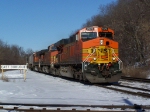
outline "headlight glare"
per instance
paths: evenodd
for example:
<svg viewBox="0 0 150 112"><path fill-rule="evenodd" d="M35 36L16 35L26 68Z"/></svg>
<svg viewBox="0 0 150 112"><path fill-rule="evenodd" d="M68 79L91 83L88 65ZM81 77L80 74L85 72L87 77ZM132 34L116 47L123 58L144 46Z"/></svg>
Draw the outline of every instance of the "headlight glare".
<svg viewBox="0 0 150 112"><path fill-rule="evenodd" d="M103 45L103 41L105 40L100 40L100 45Z"/></svg>

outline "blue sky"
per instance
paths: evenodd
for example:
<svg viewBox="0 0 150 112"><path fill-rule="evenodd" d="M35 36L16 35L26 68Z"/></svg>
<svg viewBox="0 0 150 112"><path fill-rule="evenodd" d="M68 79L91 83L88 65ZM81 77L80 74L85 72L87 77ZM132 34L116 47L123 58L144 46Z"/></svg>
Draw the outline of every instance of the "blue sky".
<svg viewBox="0 0 150 112"><path fill-rule="evenodd" d="M86 23L86 20L91 18L94 15L98 14L100 5L105 5L117 0L0 0L0 39L10 45L17 45L24 48L25 51L29 48L33 49L35 51L42 50L40 49L45 49L50 45L54 43L63 38L68 38L71 33L80 28L81 28L84 23Z"/></svg>

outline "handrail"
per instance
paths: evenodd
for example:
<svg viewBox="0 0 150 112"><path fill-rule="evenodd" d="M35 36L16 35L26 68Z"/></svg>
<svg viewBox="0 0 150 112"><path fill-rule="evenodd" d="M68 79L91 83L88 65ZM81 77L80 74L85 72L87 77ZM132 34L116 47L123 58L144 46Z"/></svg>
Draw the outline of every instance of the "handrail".
<svg viewBox="0 0 150 112"><path fill-rule="evenodd" d="M113 48L110 49L112 49L112 53L114 57L118 60L119 60L119 69L122 70L123 68L123 63L120 58L116 55ZM121 62L122 64L122 69L120 66Z"/></svg>
<svg viewBox="0 0 150 112"><path fill-rule="evenodd" d="M95 53L96 49L94 49L93 52L88 55L82 63L82 73L84 70L84 64L89 58L89 57Z"/></svg>
<svg viewBox="0 0 150 112"><path fill-rule="evenodd" d="M87 56L83 62L86 62L89 58L89 57L95 53L96 49L94 48L93 52Z"/></svg>

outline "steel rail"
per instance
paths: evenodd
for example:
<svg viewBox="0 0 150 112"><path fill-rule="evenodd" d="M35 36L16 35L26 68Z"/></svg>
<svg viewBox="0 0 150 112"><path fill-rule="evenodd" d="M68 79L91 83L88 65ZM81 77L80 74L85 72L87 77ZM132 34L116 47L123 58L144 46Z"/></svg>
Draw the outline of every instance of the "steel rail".
<svg viewBox="0 0 150 112"><path fill-rule="evenodd" d="M71 110L77 110L74 108L81 107L85 107L90 108L88 107L95 108L97 107L102 108L113 109L117 109L117 108L122 110L127 109L150 109L150 105L136 105L138 104L130 105L79 105L63 104L35 104L19 103L0 103L0 109L13 110L20 110L21 112L21 107L23 106L32 106L45 107L41 109L46 110L47 110L48 107L56 107L57 110L60 110L60 107L72 107L70 108L75 107ZM31 107L28 107L28 109L23 109L26 110L37 110L37 108L34 109L33 107L29 108ZM8 105L11 106L15 106L13 107L3 107ZM91 109L86 109L89 110Z"/></svg>
<svg viewBox="0 0 150 112"><path fill-rule="evenodd" d="M124 87L133 89L145 91L150 92L150 90L148 89L141 88L129 86L121 85L115 84L112 86Z"/></svg>
<svg viewBox="0 0 150 112"><path fill-rule="evenodd" d="M103 87L104 88L113 90L126 93L134 95L136 95L147 98L150 98L150 94L146 93L138 92L134 92L121 89L111 87L105 86L97 85L95 86Z"/></svg>
<svg viewBox="0 0 150 112"><path fill-rule="evenodd" d="M15 107L11 109L9 108L3 108L3 110L6 110L11 111L11 110L15 111L13 110L17 111L21 112L19 111L23 112L21 111L26 112L137 112L133 110L134 111L128 110L130 111L125 110L127 111L121 110L89 110L91 109L83 110L78 110L74 109L70 110L62 110L59 108L55 109L57 110L51 109L53 110L47 110L46 108L40 109L28 108L30 109L20 109L16 107Z"/></svg>
<svg viewBox="0 0 150 112"><path fill-rule="evenodd" d="M139 78L131 77L121 76L121 79L128 80L136 81L141 82L150 83L150 79Z"/></svg>

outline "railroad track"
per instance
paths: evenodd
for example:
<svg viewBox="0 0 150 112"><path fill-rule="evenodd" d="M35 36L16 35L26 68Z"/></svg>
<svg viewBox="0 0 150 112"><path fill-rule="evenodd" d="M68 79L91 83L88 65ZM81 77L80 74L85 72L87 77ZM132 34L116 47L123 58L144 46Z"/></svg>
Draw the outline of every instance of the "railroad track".
<svg viewBox="0 0 150 112"><path fill-rule="evenodd" d="M108 89L117 91L129 94L143 97L148 98L150 98L150 94L149 93L141 92L135 92L127 90L121 89L116 88L111 86L112 87L107 86L99 85L96 84L96 86ZM120 85L115 85L113 86L126 87L134 89L140 89L140 88L132 87ZM148 89L147 91L149 91ZM144 90L145 89L143 89L143 90ZM141 89L141 90L142 90L142 89Z"/></svg>
<svg viewBox="0 0 150 112"><path fill-rule="evenodd" d="M15 103L0 103L0 110L14 110L18 111L35 112L62 112L60 111L65 112L113 112L111 111L118 112L128 112L128 110L124 110L127 109L134 109L132 110L133 111L129 110L129 112L137 112L134 110L148 110L150 109L150 105L137 105L135 104L130 106L128 105L76 105L54 104L31 104ZM85 107L90 108L88 107L95 108L101 108L96 110L89 109L81 110L77 110L77 107ZM69 110L68 109L66 110L62 109L61 111L62 106L63 107L70 107L73 109ZM36 108L31 107L30 106L45 107L43 108L38 109L35 107ZM49 108L51 107L55 107L55 109L48 109L49 106ZM12 106L10 107L6 107L7 105ZM30 107L21 107L23 106L28 106ZM114 109L118 109L116 110L114 110ZM106 110L101 110L104 109ZM113 109L112 111L111 109L112 109Z"/></svg>
<svg viewBox="0 0 150 112"><path fill-rule="evenodd" d="M88 83L89 82L80 82L79 80L69 79L71 78L67 78L61 77L64 79L73 81L83 83L83 84L94 85L108 89L109 89L122 92L130 94L139 96L147 98L150 98L150 94L149 93L141 92L134 92L126 90L115 88L101 85ZM122 87L126 87L127 88L139 90L144 91L150 92L150 90L147 89L134 87L128 86L123 85L113 84L115 86ZM133 77L131 80L134 79Z"/></svg>
<svg viewBox="0 0 150 112"><path fill-rule="evenodd" d="M141 92L135 92L121 89L110 87L96 84L92 84L87 82L82 82L80 83L84 83L82 84L94 85L108 89L109 89L117 91L126 93L139 96L147 98L150 98L150 94L149 93ZM126 87L127 88L139 90L143 91L150 92L150 90L147 89L134 87L122 85L116 84L112 84L115 86L122 87ZM65 78L63 79L70 80L72 81L72 79L68 78L70 79L67 78ZM78 82L79 82L81 81L77 80L73 80L73 81ZM131 80L134 79L133 77Z"/></svg>
<svg viewBox="0 0 150 112"><path fill-rule="evenodd" d="M125 80L129 80L141 82L150 83L150 79L138 78L133 77L129 77L121 76L121 79Z"/></svg>
<svg viewBox="0 0 150 112"><path fill-rule="evenodd" d="M114 86L123 87L132 89L139 90L143 91L150 92L150 90L148 89L141 88L129 86L122 85L116 84L112 85Z"/></svg>

